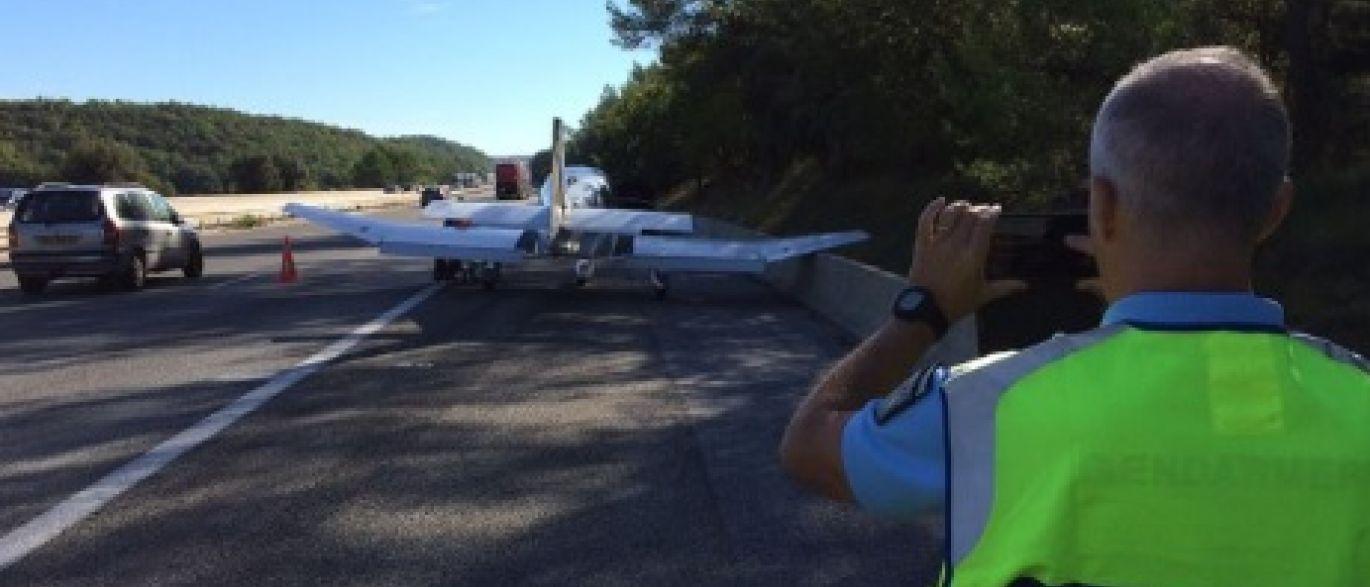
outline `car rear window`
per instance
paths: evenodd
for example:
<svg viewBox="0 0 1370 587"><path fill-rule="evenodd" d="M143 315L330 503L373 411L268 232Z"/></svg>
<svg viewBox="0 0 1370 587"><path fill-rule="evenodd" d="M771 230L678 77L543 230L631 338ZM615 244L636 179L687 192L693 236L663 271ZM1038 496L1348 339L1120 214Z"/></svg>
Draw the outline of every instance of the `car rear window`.
<svg viewBox="0 0 1370 587"><path fill-rule="evenodd" d="M67 223L96 221L103 217L102 208L96 191L62 190L60 191L44 191L30 193L23 201L17 215L20 223Z"/></svg>

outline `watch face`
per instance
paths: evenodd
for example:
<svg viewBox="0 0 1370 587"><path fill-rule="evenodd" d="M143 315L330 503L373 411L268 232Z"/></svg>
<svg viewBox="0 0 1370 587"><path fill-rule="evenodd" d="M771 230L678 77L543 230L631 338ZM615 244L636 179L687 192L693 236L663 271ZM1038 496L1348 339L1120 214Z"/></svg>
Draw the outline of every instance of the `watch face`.
<svg viewBox="0 0 1370 587"><path fill-rule="evenodd" d="M907 290L900 297L898 301L898 309L902 312L906 313L916 311L923 303L925 296L922 291L914 290Z"/></svg>

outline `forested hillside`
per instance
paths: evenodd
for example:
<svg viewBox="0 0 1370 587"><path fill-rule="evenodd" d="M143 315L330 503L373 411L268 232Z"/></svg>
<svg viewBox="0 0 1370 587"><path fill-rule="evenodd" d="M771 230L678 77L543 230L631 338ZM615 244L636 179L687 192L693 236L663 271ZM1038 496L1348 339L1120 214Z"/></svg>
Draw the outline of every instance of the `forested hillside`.
<svg viewBox="0 0 1370 587"><path fill-rule="evenodd" d="M1366 264L1348 270L1348 261L1370 255L1370 239L1358 228L1370 220L1363 197L1370 189L1370 1L1356 0L618 0L609 9L621 46L659 48L659 62L634 71L622 87L606 89L600 104L584 117L571 152L607 171L620 192L664 197L668 204L740 220L776 232L821 228L865 228L875 238L855 255L892 269L906 265L915 211L936 194L1007 201L1011 211L1052 206L1085 178L1088 132L1097 106L1114 81L1136 63L1171 48L1219 44L1236 45L1263 62L1283 85L1295 128L1295 179L1301 194L1294 218L1264 259L1261 288L1281 294L1300 287L1293 312L1332 329L1359 324L1361 343L1370 348L1370 302L1365 302Z"/></svg>
<svg viewBox="0 0 1370 587"><path fill-rule="evenodd" d="M142 181L172 193L265 192L439 182L460 171L485 171L489 163L485 154L473 148L428 135L377 139L359 131L288 118L249 115L231 110L174 103L148 104L103 101L27 100L0 102L0 185L29 185L43 181Z"/></svg>

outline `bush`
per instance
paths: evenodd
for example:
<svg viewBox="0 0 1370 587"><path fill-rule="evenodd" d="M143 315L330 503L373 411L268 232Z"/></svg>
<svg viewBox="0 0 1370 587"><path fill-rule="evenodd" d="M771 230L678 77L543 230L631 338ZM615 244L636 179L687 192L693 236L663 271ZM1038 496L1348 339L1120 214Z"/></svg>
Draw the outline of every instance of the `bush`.
<svg viewBox="0 0 1370 587"><path fill-rule="evenodd" d="M243 214L232 219L226 226L237 229L249 229L258 227L266 224L266 219L260 216L249 214Z"/></svg>
<svg viewBox="0 0 1370 587"><path fill-rule="evenodd" d="M1263 248L1258 259L1256 278L1257 290L1284 302L1291 326L1330 338L1370 355L1370 262L1370 232L1364 228L1370 220L1370 210L1365 199L1370 193L1370 171L1369 167L1319 174L1296 182L1295 201L1287 222Z"/></svg>

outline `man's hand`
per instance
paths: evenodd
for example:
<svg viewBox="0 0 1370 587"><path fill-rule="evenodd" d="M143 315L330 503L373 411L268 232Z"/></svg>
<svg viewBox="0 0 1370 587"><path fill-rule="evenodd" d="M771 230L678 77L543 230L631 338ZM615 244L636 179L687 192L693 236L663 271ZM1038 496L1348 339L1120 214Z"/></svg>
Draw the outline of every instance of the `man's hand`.
<svg viewBox="0 0 1370 587"><path fill-rule="evenodd" d="M882 396L911 376L911 370L938 339L929 325L892 318L822 376L796 410L781 442L782 467L802 485L833 500L850 501L852 497L843 462L842 441L845 426L855 412L873 398ZM984 270L994 226L1000 214L999 206L972 206L964 201L949 205L940 197L928 205L920 216L914 252L914 261L908 276L911 283L928 288L951 324L974 312L982 303L1027 287L1019 281L985 283Z"/></svg>
<svg viewBox="0 0 1370 587"><path fill-rule="evenodd" d="M910 283L928 288L951 324L976 311L985 303L1026 289L1027 283L1017 280L985 281L985 269L994 228L1002 210L999 205L972 205L962 200L949 204L941 196L928 204L920 215L915 239L912 264L908 276Z"/></svg>

